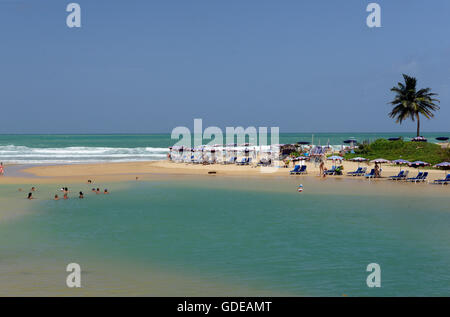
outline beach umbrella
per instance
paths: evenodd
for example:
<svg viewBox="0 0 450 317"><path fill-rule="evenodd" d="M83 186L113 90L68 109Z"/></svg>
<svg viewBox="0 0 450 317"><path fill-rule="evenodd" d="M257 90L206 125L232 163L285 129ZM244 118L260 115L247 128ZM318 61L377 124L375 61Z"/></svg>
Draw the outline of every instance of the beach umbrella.
<svg viewBox="0 0 450 317"><path fill-rule="evenodd" d="M409 164L412 163L408 161L403 159L398 159L391 162L392 163L393 163L397 165ZM400 169L401 171L401 166Z"/></svg>
<svg viewBox="0 0 450 317"><path fill-rule="evenodd" d="M380 164L380 167L382 163L390 163L390 161L386 159L382 158L379 158L375 159L369 162L376 163Z"/></svg>
<svg viewBox="0 0 450 317"><path fill-rule="evenodd" d="M400 159L398 159L391 162L398 165L399 164L408 164L412 163L406 160Z"/></svg>
<svg viewBox="0 0 450 317"><path fill-rule="evenodd" d="M386 159L382 158L378 158L373 160L372 160L369 162L376 163L381 163L379 164L384 163L390 163L390 161Z"/></svg>
<svg viewBox="0 0 450 317"><path fill-rule="evenodd" d="M441 163L434 165L434 167L441 168L443 168L445 170L450 168L450 162L441 162Z"/></svg>
<svg viewBox="0 0 450 317"><path fill-rule="evenodd" d="M333 163L333 164L337 164L335 163L334 162L335 161L342 161L343 159L343 157L335 155L327 158L329 160L333 160Z"/></svg>
<svg viewBox="0 0 450 317"><path fill-rule="evenodd" d="M442 169L446 170L450 169L450 162L441 162L441 163L434 165L434 167L440 168L444 168Z"/></svg>
<svg viewBox="0 0 450 317"><path fill-rule="evenodd" d="M420 161L416 161L409 163L409 166L412 167L417 168L425 166L429 166L430 164L426 162Z"/></svg>
<svg viewBox="0 0 450 317"><path fill-rule="evenodd" d="M368 159L361 157L355 157L357 158L352 158L351 161L359 162L358 163L358 167L359 167L361 162L365 161L369 160Z"/></svg>
<svg viewBox="0 0 450 317"><path fill-rule="evenodd" d="M420 161L415 161L410 163L409 162L409 166L416 167L425 166L429 166L430 164L426 162Z"/></svg>

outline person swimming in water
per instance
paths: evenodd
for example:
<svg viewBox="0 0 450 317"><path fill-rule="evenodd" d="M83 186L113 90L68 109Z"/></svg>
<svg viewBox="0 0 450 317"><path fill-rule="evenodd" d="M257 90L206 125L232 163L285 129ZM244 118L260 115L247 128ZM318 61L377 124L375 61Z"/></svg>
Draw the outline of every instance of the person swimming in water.
<svg viewBox="0 0 450 317"><path fill-rule="evenodd" d="M59 200L59 196L57 195L55 195L54 198L55 202L57 200Z"/></svg>
<svg viewBox="0 0 450 317"><path fill-rule="evenodd" d="M30 192L27 197L27 199L31 200L34 199L31 192Z"/></svg>
<svg viewBox="0 0 450 317"><path fill-rule="evenodd" d="M100 194L100 189L98 187L96 190L96 194Z"/></svg>
<svg viewBox="0 0 450 317"><path fill-rule="evenodd" d="M104 194L109 194L108 189L105 189L104 192Z"/></svg>
<svg viewBox="0 0 450 317"><path fill-rule="evenodd" d="M83 192L80 191L79 194L79 198L82 199L84 198L84 196Z"/></svg>

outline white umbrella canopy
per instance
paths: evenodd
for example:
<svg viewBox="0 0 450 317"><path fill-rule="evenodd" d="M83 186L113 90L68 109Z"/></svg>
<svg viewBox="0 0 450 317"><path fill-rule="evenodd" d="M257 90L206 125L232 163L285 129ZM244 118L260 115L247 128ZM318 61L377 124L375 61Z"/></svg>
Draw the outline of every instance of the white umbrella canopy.
<svg viewBox="0 0 450 317"><path fill-rule="evenodd" d="M392 162L388 160L383 158L379 158L372 160L369 162L376 163L388 163Z"/></svg>
<svg viewBox="0 0 450 317"><path fill-rule="evenodd" d="M352 158L351 161L358 162L358 167L360 167L360 163L364 161L368 161L368 159L367 158L359 157L355 157L357 158Z"/></svg>
<svg viewBox="0 0 450 317"><path fill-rule="evenodd" d="M363 161L367 161L368 159L361 157L358 157L350 159L353 161L362 162Z"/></svg>
<svg viewBox="0 0 450 317"><path fill-rule="evenodd" d="M331 156L326 159L330 160L343 160L343 157L334 155L335 156Z"/></svg>

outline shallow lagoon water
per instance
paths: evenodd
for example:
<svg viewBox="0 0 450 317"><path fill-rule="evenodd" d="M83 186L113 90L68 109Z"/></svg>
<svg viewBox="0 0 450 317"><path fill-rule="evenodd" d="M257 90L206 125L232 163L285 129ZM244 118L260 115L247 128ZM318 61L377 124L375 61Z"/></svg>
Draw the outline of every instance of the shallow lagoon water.
<svg viewBox="0 0 450 317"><path fill-rule="evenodd" d="M86 273L84 291L88 294L115 295L180 295L177 290L185 290L187 295L249 295L376 296L450 296L450 191L449 187L331 179L324 181L311 177L274 178L192 177L184 176L121 184L108 184L111 195L96 195L89 192L88 185L77 185L87 194L85 200L49 201L55 186L49 185L39 187L36 201L27 202L33 211L0 224L0 262L2 285L9 285L9 291L18 294L51 294L51 290L70 295L65 287L65 265L76 261ZM371 289L366 286L366 266L373 262L381 265L382 288ZM0 191L16 195L11 187L3 186ZM295 191L300 181L305 187L303 194ZM5 286L0 286L0 293L7 293ZM154 275L152 280L145 274Z"/></svg>

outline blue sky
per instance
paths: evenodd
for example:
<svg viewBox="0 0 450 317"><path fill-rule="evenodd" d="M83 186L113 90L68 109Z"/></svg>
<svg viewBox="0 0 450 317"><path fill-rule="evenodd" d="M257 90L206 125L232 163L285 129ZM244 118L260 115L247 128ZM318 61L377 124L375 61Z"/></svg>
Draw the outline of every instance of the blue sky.
<svg viewBox="0 0 450 317"><path fill-rule="evenodd" d="M407 123L400 126L387 116L392 95L389 89L406 73L418 77L419 85L430 87L441 96L441 109L434 120L421 122L423 131L448 131L450 114L450 0L419 0L376 1L382 6L382 28L371 29L366 26L366 5L372 1L356 0L335 1L215 0L119 1L113 0L77 1L82 7L82 29L69 29L65 23L67 14L64 8L72 1L56 0L0 0L0 133L130 133L169 132L176 126L192 126L194 118L202 118L204 126L279 126L282 132L348 132L415 131L415 124Z"/></svg>

